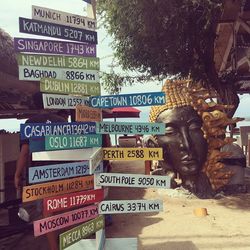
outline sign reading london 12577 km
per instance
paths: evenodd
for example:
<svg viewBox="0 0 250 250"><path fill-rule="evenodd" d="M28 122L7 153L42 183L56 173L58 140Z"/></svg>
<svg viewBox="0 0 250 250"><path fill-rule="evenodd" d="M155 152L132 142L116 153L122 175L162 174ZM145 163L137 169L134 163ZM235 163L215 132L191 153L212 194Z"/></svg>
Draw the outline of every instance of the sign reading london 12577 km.
<svg viewBox="0 0 250 250"><path fill-rule="evenodd" d="M67 26L56 24L52 24L48 22L44 22L25 18L19 17L19 31L23 33L25 33L44 36L49 37L59 38L62 39L75 41L88 43L93 44L97 44L97 32L82 29L69 27Z"/></svg>
<svg viewBox="0 0 250 250"><path fill-rule="evenodd" d="M87 57L96 57L96 45L90 44L86 44L70 42L51 40L23 38L14 38L14 47L16 52L26 52L35 53L52 54L75 55Z"/></svg>
<svg viewBox="0 0 250 250"><path fill-rule="evenodd" d="M61 80L49 78L44 78L40 80L40 91L43 92L61 94L83 95L98 95L102 92L101 91L100 83L87 83L75 81L65 80Z"/></svg>
<svg viewBox="0 0 250 250"><path fill-rule="evenodd" d="M97 20L86 17L73 14L52 9L44 8L45 7L32 6L32 19L49 22L52 23L60 24L73 27L86 29L89 30L95 30L96 28L96 21Z"/></svg>
<svg viewBox="0 0 250 250"><path fill-rule="evenodd" d="M142 123L122 122L97 122L96 125L96 133L107 134L158 134L165 134L165 124L163 123Z"/></svg>
<svg viewBox="0 0 250 250"><path fill-rule="evenodd" d="M92 96L90 99L90 106L96 108L108 108L119 107L140 106L150 106L161 105L165 104L165 93L163 92L152 92L150 93L146 93L130 94L120 95L100 96Z"/></svg>
<svg viewBox="0 0 250 250"><path fill-rule="evenodd" d="M84 105L88 105L89 101L89 98L87 97L80 97L65 95L47 94L43 94L43 105L45 109L75 109L77 105L83 104Z"/></svg>
<svg viewBox="0 0 250 250"><path fill-rule="evenodd" d="M36 138L47 136L58 135L74 135L91 134L95 134L96 132L96 126L94 122L72 122L70 123L64 122L62 123L29 123L21 124L20 127L20 131L21 139Z"/></svg>
<svg viewBox="0 0 250 250"><path fill-rule="evenodd" d="M30 66L19 66L19 80L25 80L38 81L42 79L43 78L51 78L63 80L72 80L82 82L92 83L93 82L99 82L99 75L97 70L83 70L79 69L59 68L46 67Z"/></svg>
<svg viewBox="0 0 250 250"><path fill-rule="evenodd" d="M100 62L99 58L87 57L74 56L52 55L46 55L24 54L19 54L21 53L17 54L17 59L18 65L23 66L28 66L49 67L53 67L75 69L80 69L99 70L100 68Z"/></svg>
<svg viewBox="0 0 250 250"><path fill-rule="evenodd" d="M162 160L163 158L162 148L103 148L103 160L151 160Z"/></svg>

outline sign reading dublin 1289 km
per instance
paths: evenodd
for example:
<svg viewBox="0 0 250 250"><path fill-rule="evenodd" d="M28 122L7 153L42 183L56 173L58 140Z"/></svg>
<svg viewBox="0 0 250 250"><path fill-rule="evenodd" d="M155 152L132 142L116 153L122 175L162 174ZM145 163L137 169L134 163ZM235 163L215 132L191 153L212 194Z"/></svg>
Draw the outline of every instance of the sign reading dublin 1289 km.
<svg viewBox="0 0 250 250"><path fill-rule="evenodd" d="M153 92L149 93L144 93L130 94L120 95L100 96L94 96L90 97L90 106L94 107L95 108L109 108L118 107L139 106L150 106L161 105L165 104L165 93L163 92Z"/></svg>

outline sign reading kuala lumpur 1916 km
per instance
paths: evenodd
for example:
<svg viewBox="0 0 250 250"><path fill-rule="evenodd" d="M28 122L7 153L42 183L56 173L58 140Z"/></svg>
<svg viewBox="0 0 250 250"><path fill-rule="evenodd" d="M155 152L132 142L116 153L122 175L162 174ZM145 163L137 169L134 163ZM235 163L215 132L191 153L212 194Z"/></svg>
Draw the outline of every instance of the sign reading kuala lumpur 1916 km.
<svg viewBox="0 0 250 250"><path fill-rule="evenodd" d="M40 91L43 92L60 94L64 94L81 95L79 96L88 95L100 95L101 91L100 83L87 83L75 81L67 80L61 80L49 78L44 78L40 80Z"/></svg>

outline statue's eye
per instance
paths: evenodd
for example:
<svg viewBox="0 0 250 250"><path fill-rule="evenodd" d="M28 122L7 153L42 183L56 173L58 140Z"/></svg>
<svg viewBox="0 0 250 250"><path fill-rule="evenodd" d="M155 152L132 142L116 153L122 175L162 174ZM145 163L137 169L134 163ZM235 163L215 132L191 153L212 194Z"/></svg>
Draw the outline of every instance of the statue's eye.
<svg viewBox="0 0 250 250"><path fill-rule="evenodd" d="M167 128L166 126L165 134L168 135L174 135L178 132L177 131L174 127L168 126Z"/></svg>
<svg viewBox="0 0 250 250"><path fill-rule="evenodd" d="M198 122L191 122L189 125L189 129L192 130L200 130L201 128L201 124Z"/></svg>

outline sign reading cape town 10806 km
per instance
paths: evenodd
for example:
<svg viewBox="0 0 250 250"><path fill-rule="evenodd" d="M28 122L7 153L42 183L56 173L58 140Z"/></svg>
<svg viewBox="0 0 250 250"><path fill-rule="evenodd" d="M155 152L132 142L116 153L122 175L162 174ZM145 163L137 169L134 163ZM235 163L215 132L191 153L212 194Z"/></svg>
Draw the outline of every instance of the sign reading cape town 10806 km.
<svg viewBox="0 0 250 250"><path fill-rule="evenodd" d="M90 97L90 106L94 107L95 108L108 108L119 107L140 106L148 106L161 105L165 104L166 100L165 99L165 93L163 92L153 92L149 93L145 93L131 94L120 95L100 96L94 96Z"/></svg>
<svg viewBox="0 0 250 250"><path fill-rule="evenodd" d="M49 22L45 22L24 18L20 17L19 20L19 30L21 33L25 33L44 36L49 37L59 38L61 39L75 41L88 43L93 44L97 44L97 32L92 31L88 30L70 27L63 25L56 24L52 24Z"/></svg>

